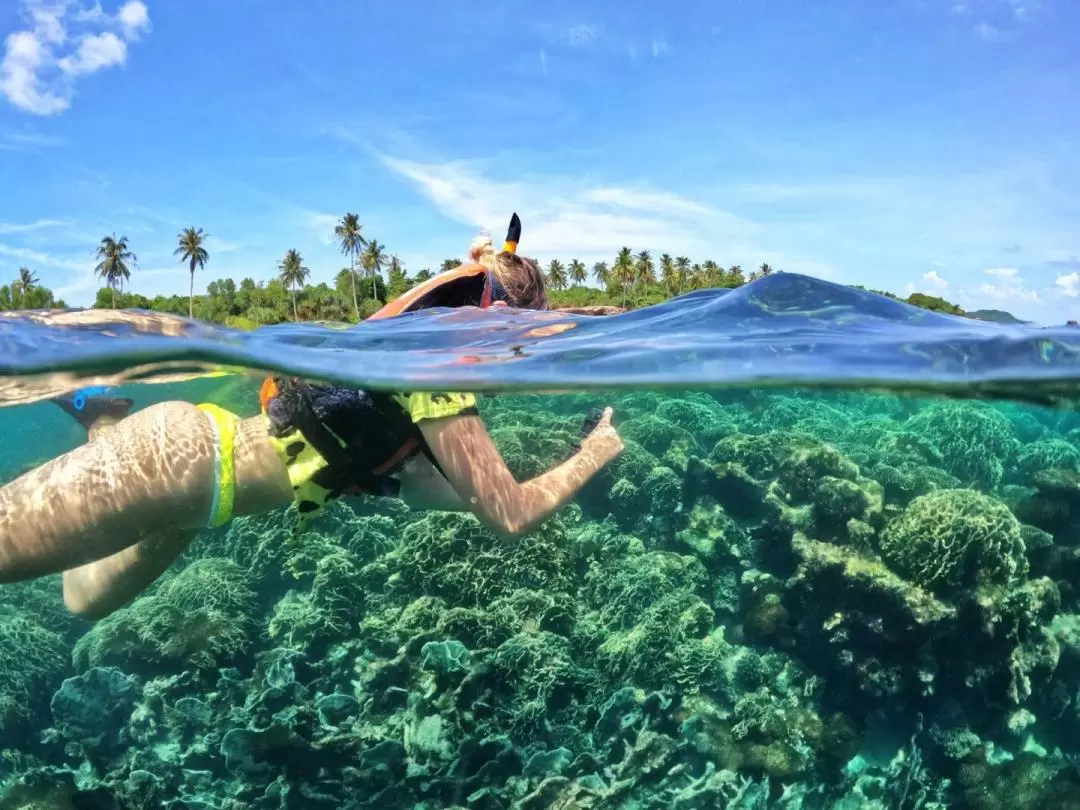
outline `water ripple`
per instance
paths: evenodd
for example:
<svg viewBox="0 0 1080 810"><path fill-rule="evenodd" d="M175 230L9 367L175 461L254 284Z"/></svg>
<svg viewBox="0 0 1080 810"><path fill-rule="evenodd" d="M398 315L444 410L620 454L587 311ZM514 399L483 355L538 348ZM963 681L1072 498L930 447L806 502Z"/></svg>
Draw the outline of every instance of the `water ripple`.
<svg viewBox="0 0 1080 810"><path fill-rule="evenodd" d="M652 307L606 317L499 310L434 310L348 327L320 324L284 324L245 333L159 313L86 310L55 313L3 313L0 323L0 403L39 399L83 385L169 380L220 366L288 373L382 390L469 390L477 392L641 388L654 389L797 385L884 388L976 397L1006 397L1050 404L1070 399L1080 380L1080 330L1069 327L1004 326L930 312L878 295L800 275L783 272L733 290L701 290Z"/></svg>

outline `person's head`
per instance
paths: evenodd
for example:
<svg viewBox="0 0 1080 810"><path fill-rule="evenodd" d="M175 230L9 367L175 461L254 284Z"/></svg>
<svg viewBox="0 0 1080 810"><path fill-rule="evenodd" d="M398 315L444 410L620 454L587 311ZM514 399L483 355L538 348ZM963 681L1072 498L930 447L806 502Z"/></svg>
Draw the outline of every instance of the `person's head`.
<svg viewBox="0 0 1080 810"><path fill-rule="evenodd" d="M535 261L507 251L493 255L492 264L489 268L505 292L508 306L524 309L545 310L549 308L542 272Z"/></svg>
<svg viewBox="0 0 1080 810"><path fill-rule="evenodd" d="M544 310L549 307L544 284L542 271L534 260L522 257L513 252L505 251L496 254L490 234L479 234L473 241L468 254L468 260L484 267L493 273L506 294L506 304L515 308Z"/></svg>

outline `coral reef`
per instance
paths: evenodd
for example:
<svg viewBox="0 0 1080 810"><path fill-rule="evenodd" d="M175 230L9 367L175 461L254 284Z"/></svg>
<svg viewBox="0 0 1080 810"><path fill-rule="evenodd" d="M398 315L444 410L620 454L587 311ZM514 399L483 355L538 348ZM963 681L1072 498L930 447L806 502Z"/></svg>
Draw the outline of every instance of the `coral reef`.
<svg viewBox="0 0 1080 810"><path fill-rule="evenodd" d="M757 391L683 394L629 393L612 401L627 450L585 487L579 498L531 534L510 542L491 535L471 515L413 512L391 499L334 504L298 534L287 511L237 519L228 528L204 532L165 577L128 606L92 626L65 615L56 579L0 589L0 808L74 807L191 810L434 808L602 810L941 810L1080 809L1080 416L978 402L930 401L867 394ZM480 407L496 443L519 478L535 475L573 453L584 414L606 401L592 394L484 397Z"/></svg>

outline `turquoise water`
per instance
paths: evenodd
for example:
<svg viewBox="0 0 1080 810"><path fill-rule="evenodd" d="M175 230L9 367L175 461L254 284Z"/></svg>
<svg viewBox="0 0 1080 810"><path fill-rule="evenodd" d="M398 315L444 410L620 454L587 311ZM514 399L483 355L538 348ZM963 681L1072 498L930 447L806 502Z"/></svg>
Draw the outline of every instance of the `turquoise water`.
<svg viewBox="0 0 1080 810"><path fill-rule="evenodd" d="M95 625L65 611L58 576L0 587L0 808L692 808L991 809L1080 807L1080 592L1080 416L1067 406L1074 381L1071 331L998 326L939 316L821 282L782 276L724 295L706 295L613 319L542 318L524 314L439 313L345 331L307 326L238 335L185 324L170 338L160 325L63 328L8 321L1 334L6 402L39 400L76 383L122 382L129 367L160 384L121 386L137 410L164 400L214 401L246 417L257 413L257 374L169 382L167 374L220 363L282 369L379 387L495 390L480 403L487 428L519 480L536 476L571 454L585 413L610 403L627 448L576 499L537 531L514 542L499 541L466 515L416 512L389 498L335 505L299 536L284 508L204 532L148 592ZM85 442L85 432L50 401L1 408L3 481ZM574 324L554 337L526 334L552 322Z"/></svg>

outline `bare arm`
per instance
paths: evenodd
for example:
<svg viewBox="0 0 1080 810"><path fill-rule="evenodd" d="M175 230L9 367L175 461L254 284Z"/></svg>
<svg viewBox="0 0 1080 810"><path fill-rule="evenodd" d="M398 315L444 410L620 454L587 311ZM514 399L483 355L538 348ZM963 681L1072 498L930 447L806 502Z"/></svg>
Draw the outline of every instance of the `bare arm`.
<svg viewBox="0 0 1080 810"><path fill-rule="evenodd" d="M622 451L622 443L611 423L611 409L608 408L592 433L583 441L580 451L559 466L527 482L517 482L489 436L481 418L473 415L421 421L420 430L447 479L460 498L488 528L503 535L516 536L529 532L577 494L587 481Z"/></svg>

